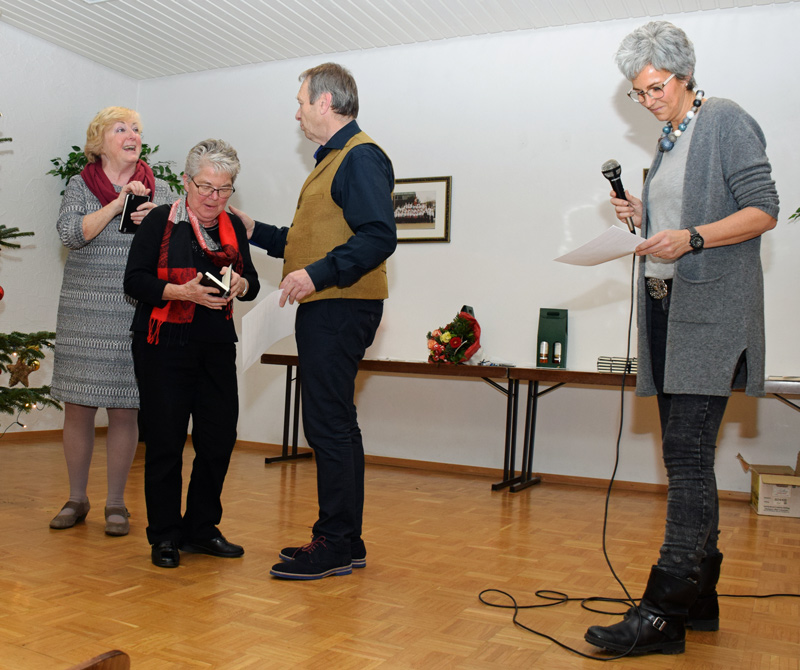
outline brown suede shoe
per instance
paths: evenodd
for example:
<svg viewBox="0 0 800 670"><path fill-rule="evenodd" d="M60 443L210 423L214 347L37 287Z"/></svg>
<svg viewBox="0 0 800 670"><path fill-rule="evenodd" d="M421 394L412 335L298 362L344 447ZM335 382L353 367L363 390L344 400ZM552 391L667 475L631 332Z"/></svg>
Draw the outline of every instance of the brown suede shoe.
<svg viewBox="0 0 800 670"><path fill-rule="evenodd" d="M90 504L88 500L81 503L69 501L64 505L59 513L50 522L49 526L53 529L65 529L73 527L77 523L83 521L86 517L90 508ZM72 510L67 514L61 514L65 510Z"/></svg>
<svg viewBox="0 0 800 670"><path fill-rule="evenodd" d="M104 511L106 523L105 526L105 534L112 536L124 536L128 534L130 529L128 518L130 515L126 507L105 507ZM118 516L123 518L123 522L115 522L108 519L112 516Z"/></svg>

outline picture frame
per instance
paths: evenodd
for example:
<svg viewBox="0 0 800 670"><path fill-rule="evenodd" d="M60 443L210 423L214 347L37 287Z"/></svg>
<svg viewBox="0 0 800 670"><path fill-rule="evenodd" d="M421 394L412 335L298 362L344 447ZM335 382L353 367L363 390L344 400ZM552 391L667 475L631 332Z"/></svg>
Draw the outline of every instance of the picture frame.
<svg viewBox="0 0 800 670"><path fill-rule="evenodd" d="M396 179L393 196L398 242L450 242L451 176L446 176Z"/></svg>

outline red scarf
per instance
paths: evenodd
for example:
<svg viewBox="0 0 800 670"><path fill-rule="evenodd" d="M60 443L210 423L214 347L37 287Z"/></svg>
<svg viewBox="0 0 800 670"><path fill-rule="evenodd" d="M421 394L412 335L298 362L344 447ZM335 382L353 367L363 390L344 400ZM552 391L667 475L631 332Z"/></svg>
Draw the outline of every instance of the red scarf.
<svg viewBox="0 0 800 670"><path fill-rule="evenodd" d="M173 233L176 229L179 208L184 199L179 199L172 205L162 240L157 267L157 277L170 283L182 285L194 279L198 270L192 264L191 238L194 237L206 255L219 268L231 265L234 271L241 274L243 269L243 263L239 250L238 241L229 216L224 210L218 216L220 239L220 249L216 251L210 250L200 229L201 225L187 204L185 208L191 226L182 225L177 228L178 232L175 236L176 243L172 245ZM189 324L193 320L196 303L190 301L170 300L162 307L154 307L151 312L147 340L149 344L158 344L161 326L165 323L180 324ZM230 300L223 310L227 320L232 318L233 304Z"/></svg>
<svg viewBox="0 0 800 670"><path fill-rule="evenodd" d="M103 169L99 161L87 164L80 174L90 191L100 202L103 207L116 199L119 195ZM129 181L141 181L146 188L150 189L150 194L154 195L155 185L155 177L150 167L139 158L134 172Z"/></svg>

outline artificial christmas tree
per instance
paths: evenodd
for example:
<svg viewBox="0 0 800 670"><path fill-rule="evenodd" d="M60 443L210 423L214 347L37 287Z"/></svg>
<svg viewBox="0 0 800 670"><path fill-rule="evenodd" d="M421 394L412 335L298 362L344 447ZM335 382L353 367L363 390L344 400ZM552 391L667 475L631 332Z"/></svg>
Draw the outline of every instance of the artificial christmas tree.
<svg viewBox="0 0 800 670"><path fill-rule="evenodd" d="M0 332L0 381L4 381L3 377L8 373L8 385L0 385L0 414L17 415L15 420L5 427L0 422L0 437L13 426L26 427L19 420L22 414L49 406L61 409L61 405L50 396L50 386L30 387L29 376L40 369L40 362L45 356L45 350L52 349L55 333L44 331L32 333L12 332L8 334ZM0 223L0 252L9 249L19 249L20 245L12 240L22 237L33 236L33 232L20 230ZM6 297L5 290L0 285L0 301ZM0 141L11 141L11 138L0 138Z"/></svg>

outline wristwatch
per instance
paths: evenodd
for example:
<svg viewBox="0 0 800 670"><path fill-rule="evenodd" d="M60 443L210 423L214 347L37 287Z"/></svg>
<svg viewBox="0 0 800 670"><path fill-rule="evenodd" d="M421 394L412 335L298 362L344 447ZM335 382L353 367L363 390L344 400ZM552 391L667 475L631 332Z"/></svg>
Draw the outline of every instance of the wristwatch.
<svg viewBox="0 0 800 670"><path fill-rule="evenodd" d="M694 252L700 252L704 247L704 241L703 237L699 234L695 227L689 227L690 237L689 243L692 248Z"/></svg>

